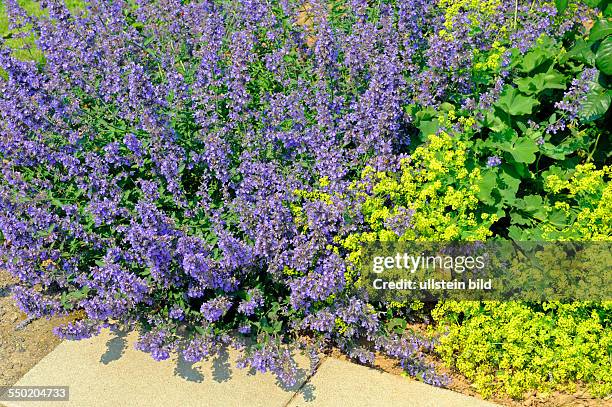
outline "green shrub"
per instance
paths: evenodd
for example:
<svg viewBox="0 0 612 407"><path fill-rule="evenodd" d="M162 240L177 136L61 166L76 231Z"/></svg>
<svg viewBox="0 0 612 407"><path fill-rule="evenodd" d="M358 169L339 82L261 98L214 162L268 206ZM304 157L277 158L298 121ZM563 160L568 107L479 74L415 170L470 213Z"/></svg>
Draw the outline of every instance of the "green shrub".
<svg viewBox="0 0 612 407"><path fill-rule="evenodd" d="M526 390L537 389L544 391L559 390L574 391L576 382L586 382L593 395L603 397L612 393L612 332L610 325L611 302L600 304L584 302L568 304L554 303L532 304L517 302L449 302L439 305L433 313L435 319L446 334L441 337L437 350L446 363L462 372L476 387L485 398L502 391L515 398L521 398Z"/></svg>

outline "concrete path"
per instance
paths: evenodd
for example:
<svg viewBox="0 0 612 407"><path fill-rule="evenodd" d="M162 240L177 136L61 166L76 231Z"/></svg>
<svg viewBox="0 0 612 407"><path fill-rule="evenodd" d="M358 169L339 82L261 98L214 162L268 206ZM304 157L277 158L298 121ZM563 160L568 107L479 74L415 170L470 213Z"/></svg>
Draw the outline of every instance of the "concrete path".
<svg viewBox="0 0 612 407"><path fill-rule="evenodd" d="M214 360L193 365L181 360L155 361L148 355L133 349L134 334L124 337L112 337L107 333L94 338L78 342L65 341L24 376L15 386L69 386L70 401L66 402L50 401L31 402L1 401L7 407L80 407L161 406L165 407L184 406L268 406L272 407L301 406L307 407L330 406L395 406L478 407L495 405L480 400L351 363L331 358L324 359L314 377L307 377L309 362L303 357L298 359L301 376L295 388L280 388L272 374L252 374L245 370L234 368L235 353L231 352L223 354Z"/></svg>

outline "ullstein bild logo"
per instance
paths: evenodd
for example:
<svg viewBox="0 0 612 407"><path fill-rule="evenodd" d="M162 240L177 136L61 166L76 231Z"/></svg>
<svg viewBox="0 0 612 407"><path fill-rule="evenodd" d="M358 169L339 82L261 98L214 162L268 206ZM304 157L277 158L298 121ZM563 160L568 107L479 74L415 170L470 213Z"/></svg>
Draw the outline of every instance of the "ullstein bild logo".
<svg viewBox="0 0 612 407"><path fill-rule="evenodd" d="M418 281L404 279L397 281L387 281L381 278L374 280L372 284L374 289L381 290L467 290L490 290L493 288L491 279L468 279L468 281L459 281L455 279L451 281L444 280L428 279L425 281Z"/></svg>

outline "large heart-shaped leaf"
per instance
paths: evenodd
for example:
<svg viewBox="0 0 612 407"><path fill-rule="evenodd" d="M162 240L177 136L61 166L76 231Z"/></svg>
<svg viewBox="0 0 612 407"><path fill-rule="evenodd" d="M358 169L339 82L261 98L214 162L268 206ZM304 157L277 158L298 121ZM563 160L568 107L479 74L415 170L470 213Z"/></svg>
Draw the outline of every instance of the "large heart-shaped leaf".
<svg viewBox="0 0 612 407"><path fill-rule="evenodd" d="M612 34L612 23L611 23L605 19L600 19L595 22L589 33L589 41L594 42L607 36Z"/></svg>
<svg viewBox="0 0 612 407"><path fill-rule="evenodd" d="M597 51L596 58L596 65L601 71L607 75L612 75L612 36L607 36L601 43Z"/></svg>
<svg viewBox="0 0 612 407"><path fill-rule="evenodd" d="M580 116L585 122L593 121L603 116L609 109L612 99L612 91L607 91L600 87L595 87L587 96L586 100L583 104Z"/></svg>

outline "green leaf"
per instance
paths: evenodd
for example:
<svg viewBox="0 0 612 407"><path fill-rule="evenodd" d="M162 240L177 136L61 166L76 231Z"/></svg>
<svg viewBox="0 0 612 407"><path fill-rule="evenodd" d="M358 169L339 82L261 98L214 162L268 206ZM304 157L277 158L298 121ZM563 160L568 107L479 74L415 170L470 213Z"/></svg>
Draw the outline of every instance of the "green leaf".
<svg viewBox="0 0 612 407"><path fill-rule="evenodd" d="M551 58L553 55L551 51L545 48L539 47L527 53L523 58L520 64L520 68L522 72L528 73L534 70Z"/></svg>
<svg viewBox="0 0 612 407"><path fill-rule="evenodd" d="M497 177L496 173L492 170L487 170L482 172L482 178L479 184L479 188L478 197L482 202L486 204L491 205L495 204L495 200L492 194L493 190L497 184Z"/></svg>
<svg viewBox="0 0 612 407"><path fill-rule="evenodd" d="M61 209L62 207L63 209L63 204L59 199L55 198L51 198L51 204Z"/></svg>
<svg viewBox="0 0 612 407"><path fill-rule="evenodd" d="M510 151L510 153L515 160L519 162L530 164L534 162L536 158L535 154L539 149L536 143L531 139L526 137L522 137L517 140Z"/></svg>
<svg viewBox="0 0 612 407"><path fill-rule="evenodd" d="M581 1L589 7L594 8L595 8L599 6L601 0L583 0ZM607 0L602 0L605 1Z"/></svg>
<svg viewBox="0 0 612 407"><path fill-rule="evenodd" d="M516 241L528 240L527 235L525 232L515 225L511 225L508 229L509 233L508 234L509 238Z"/></svg>
<svg viewBox="0 0 612 407"><path fill-rule="evenodd" d="M525 209L529 212L534 212L542 208L543 203L542 198L540 195L528 195L523 198L523 201L525 205Z"/></svg>
<svg viewBox="0 0 612 407"><path fill-rule="evenodd" d="M607 75L612 75L612 36L607 36L602 42L599 47L597 51L596 58L595 62L598 69Z"/></svg>
<svg viewBox="0 0 612 407"><path fill-rule="evenodd" d="M430 121L421 121L418 127L419 129L423 134L423 136L428 136L432 134L435 134L439 128L439 123L437 119Z"/></svg>
<svg viewBox="0 0 612 407"><path fill-rule="evenodd" d="M591 45L583 39L578 39L573 47L559 58L559 62L562 64L566 63L568 60L573 59L584 64L594 65L595 58L595 54L591 49Z"/></svg>
<svg viewBox="0 0 612 407"><path fill-rule="evenodd" d="M517 178L506 172L502 172L500 175L500 187L505 187L499 189L500 194L504 202L512 206L516 200L516 194L520 186L521 180Z"/></svg>
<svg viewBox="0 0 612 407"><path fill-rule="evenodd" d="M509 127L499 115L489 110L485 115L483 120L481 122L484 127L488 128L495 132L500 132L508 129ZM501 113L503 116L508 116L502 112L499 112L499 108L497 113Z"/></svg>
<svg viewBox="0 0 612 407"><path fill-rule="evenodd" d="M612 98L611 91L604 91L602 87L597 87L588 94L585 102L583 103L580 115L584 122L588 122L596 120L604 115L609 109Z"/></svg>
<svg viewBox="0 0 612 407"><path fill-rule="evenodd" d="M564 227L568 225L566 225L567 217L564 211L560 209L553 209L550 214L548 218L549 223L550 223L558 227Z"/></svg>
<svg viewBox="0 0 612 407"><path fill-rule="evenodd" d="M528 114L532 114L533 108L540 104L535 98L522 95L516 88L508 86L503 91L497 103L498 106L509 114L515 116Z"/></svg>
<svg viewBox="0 0 612 407"><path fill-rule="evenodd" d="M532 219L522 215L522 214L517 212L513 212L510 216L511 216L511 221L513 224L526 225L530 225L534 224Z"/></svg>
<svg viewBox="0 0 612 407"><path fill-rule="evenodd" d="M63 301L70 302L75 302L81 299L86 298L90 290L89 287L83 287L81 289L64 293L63 292L62 297Z"/></svg>
<svg viewBox="0 0 612 407"><path fill-rule="evenodd" d="M541 147L542 154L548 157L552 158L556 160L560 160L564 159L569 151L561 146L555 146L550 143L544 143Z"/></svg>
<svg viewBox="0 0 612 407"><path fill-rule="evenodd" d="M546 217L546 211L544 208L544 203L542 197L539 195L527 195L517 202L517 207L523 210L528 213L532 216L536 218L541 220Z"/></svg>
<svg viewBox="0 0 612 407"><path fill-rule="evenodd" d="M539 93L547 89L566 89L566 77L556 70L552 70L548 72L538 74L532 77L522 78L515 80L519 90L524 93L529 95Z"/></svg>
<svg viewBox="0 0 612 407"><path fill-rule="evenodd" d="M595 22L589 33L589 38L590 42L594 42L607 36L612 34L612 24L605 19L600 19Z"/></svg>
<svg viewBox="0 0 612 407"><path fill-rule="evenodd" d="M397 334L402 334L405 330L407 325L407 321L405 319L401 318L392 318L386 325L387 331L389 332L393 332Z"/></svg>
<svg viewBox="0 0 612 407"><path fill-rule="evenodd" d="M529 95L537 92L538 84L539 80L537 83L536 81L536 77L527 77L525 78L519 78L514 81L520 91Z"/></svg>
<svg viewBox="0 0 612 407"><path fill-rule="evenodd" d="M555 0L555 5L557 9L557 11L559 15L564 13L567 8L568 4L568 0Z"/></svg>

